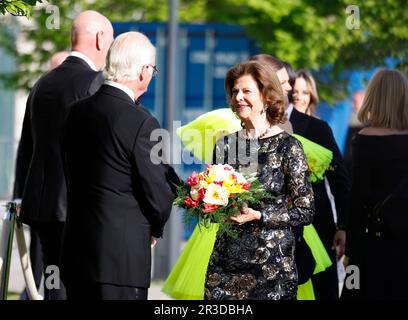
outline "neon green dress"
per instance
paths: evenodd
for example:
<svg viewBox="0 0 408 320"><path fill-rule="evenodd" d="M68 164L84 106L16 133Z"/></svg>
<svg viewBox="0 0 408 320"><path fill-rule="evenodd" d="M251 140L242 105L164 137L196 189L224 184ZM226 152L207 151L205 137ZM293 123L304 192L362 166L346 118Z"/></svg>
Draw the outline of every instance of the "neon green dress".
<svg viewBox="0 0 408 320"><path fill-rule="evenodd" d="M186 300L202 300L204 296L204 287L207 268L216 238L218 225L212 223L209 228L201 227L197 225L181 253L179 258L165 282L162 291L175 299ZM230 109L225 108L211 111L202 115L186 125L178 129L177 132L186 148L196 157L206 163L211 163L212 151L216 140L222 136L232 133L241 129L240 121ZM316 182L324 178L324 173L329 167L332 157L331 151L303 137L293 134L302 143L311 171L311 181ZM314 274L324 271L332 263L313 225L304 226L304 239L309 246L315 259L316 264ZM311 279L298 287L298 300L314 300L314 293Z"/></svg>

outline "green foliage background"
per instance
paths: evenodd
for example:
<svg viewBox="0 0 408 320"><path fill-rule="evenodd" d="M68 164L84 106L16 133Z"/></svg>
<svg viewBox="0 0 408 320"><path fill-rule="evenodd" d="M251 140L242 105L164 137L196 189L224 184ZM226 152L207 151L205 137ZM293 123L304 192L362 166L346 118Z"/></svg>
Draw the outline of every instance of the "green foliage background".
<svg viewBox="0 0 408 320"><path fill-rule="evenodd" d="M384 57L395 57L401 60L400 69L407 72L408 40L408 13L406 0L371 0L355 1L351 4L358 6L360 17L360 29L347 29L346 22L351 16L345 10L351 3L347 0L323 0L319 1L305 0L179 0L179 22L194 23L216 22L236 24L244 26L249 36L253 38L262 51L276 56L289 62L296 68L304 67L316 70L328 65L332 65L331 74L334 80L328 85L320 85L319 89L323 99L330 102L341 98L345 92L344 84L337 77L340 71L347 69L364 68L382 64ZM99 10L112 21L166 22L168 18L168 0L76 0L74 1L55 1L45 2L43 6L37 4L29 19L34 23L34 27L18 26L28 40L33 42L34 50L32 54L18 54L12 42L12 35L4 26L0 28L0 44L16 56L20 71L12 75L1 75L9 87L29 89L40 74L46 70L49 58L56 51L69 49L69 31L72 20L78 12L87 9ZM50 15L45 9L45 4L55 4L59 7L61 24L59 30L46 29L45 24ZM19 19L26 19L24 16L13 19L16 26Z"/></svg>
<svg viewBox="0 0 408 320"><path fill-rule="evenodd" d="M32 9L32 6L35 6L37 2L42 2L42 0L0 0L0 14L6 14L7 12L13 15L18 16L30 16L30 13Z"/></svg>

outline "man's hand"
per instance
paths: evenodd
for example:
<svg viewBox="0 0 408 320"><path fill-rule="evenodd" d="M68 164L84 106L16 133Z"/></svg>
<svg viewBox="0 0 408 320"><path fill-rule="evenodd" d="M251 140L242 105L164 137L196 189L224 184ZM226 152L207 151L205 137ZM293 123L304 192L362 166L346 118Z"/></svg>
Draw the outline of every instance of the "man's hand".
<svg viewBox="0 0 408 320"><path fill-rule="evenodd" d="M261 218L261 214L260 212L246 206L243 206L241 209L241 213L240 215L231 217L230 219L235 222L239 225L255 220L260 220Z"/></svg>
<svg viewBox="0 0 408 320"><path fill-rule="evenodd" d="M346 232L343 230L337 230L334 237L332 248L334 250L336 250L336 259L339 260L341 259L345 252L346 238Z"/></svg>
<svg viewBox="0 0 408 320"><path fill-rule="evenodd" d="M151 237L151 248L154 248L156 246L157 242L156 237L155 239L152 235Z"/></svg>
<svg viewBox="0 0 408 320"><path fill-rule="evenodd" d="M13 202L17 203L16 204L16 211L18 217L20 215L21 205L22 199L18 198L14 199L13 198Z"/></svg>

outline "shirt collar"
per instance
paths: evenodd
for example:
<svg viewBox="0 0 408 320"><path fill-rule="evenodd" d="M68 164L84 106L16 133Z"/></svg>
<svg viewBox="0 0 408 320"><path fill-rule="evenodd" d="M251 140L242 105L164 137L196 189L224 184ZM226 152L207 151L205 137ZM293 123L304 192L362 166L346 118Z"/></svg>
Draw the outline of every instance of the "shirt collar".
<svg viewBox="0 0 408 320"><path fill-rule="evenodd" d="M133 101L135 101L135 96L133 91L128 87L120 83L109 80L105 80L104 83L104 84L112 86L121 90L125 92L132 100Z"/></svg>
<svg viewBox="0 0 408 320"><path fill-rule="evenodd" d="M79 58L83 60L89 65L92 70L97 71L98 71L95 65L92 61L91 59L90 59L84 54L80 52L76 51L72 51L70 54L70 56L74 56Z"/></svg>
<svg viewBox="0 0 408 320"><path fill-rule="evenodd" d="M294 107L292 103L291 102L286 110L286 112L288 119L289 119L293 110Z"/></svg>

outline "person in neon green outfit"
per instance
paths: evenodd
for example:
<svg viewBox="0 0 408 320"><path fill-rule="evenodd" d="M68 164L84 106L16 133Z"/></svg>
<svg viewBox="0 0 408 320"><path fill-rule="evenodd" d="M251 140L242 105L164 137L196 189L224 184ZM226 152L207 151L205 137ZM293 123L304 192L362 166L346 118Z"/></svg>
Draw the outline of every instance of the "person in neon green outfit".
<svg viewBox="0 0 408 320"><path fill-rule="evenodd" d="M162 291L174 298L188 300L192 299L196 300L203 299L204 293L204 286L207 267L214 245L218 228L217 224L213 224L208 228L198 225L194 230L176 264L165 282ZM202 161L206 163L211 163L213 150L216 140L222 136L241 130L241 123L231 110L223 107L204 114L188 124L178 129L177 132L186 148ZM312 183L324 178L324 173L329 167L332 157L331 151L299 135L293 135L302 143L309 165ZM304 228L304 238L311 250L316 263L314 274L321 272L331 265L331 261L313 225L309 225ZM305 283L298 286L298 300L314 300L313 286L310 279Z"/></svg>

